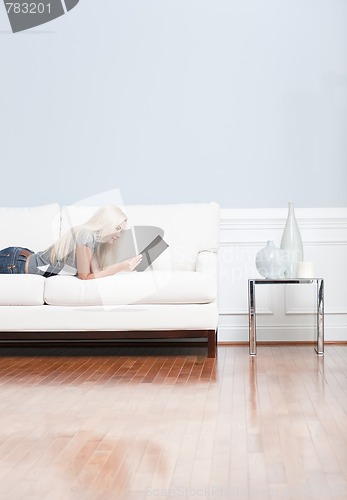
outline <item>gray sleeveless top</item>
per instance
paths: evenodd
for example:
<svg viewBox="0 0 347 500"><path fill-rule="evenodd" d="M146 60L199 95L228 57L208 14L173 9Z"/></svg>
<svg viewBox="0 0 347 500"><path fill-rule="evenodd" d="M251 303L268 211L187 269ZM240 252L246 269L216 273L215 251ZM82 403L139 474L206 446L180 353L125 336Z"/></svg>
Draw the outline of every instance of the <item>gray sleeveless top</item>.
<svg viewBox="0 0 347 500"><path fill-rule="evenodd" d="M95 248L95 235L86 230L80 230L76 237L74 248L68 255L66 261L57 261L53 263L50 262L50 251L48 250L38 252L31 255L29 260L28 273L31 274L38 274L47 277L55 275L68 275L75 276L77 275L76 252L76 247L79 245L87 245L91 250L91 254L93 255Z"/></svg>

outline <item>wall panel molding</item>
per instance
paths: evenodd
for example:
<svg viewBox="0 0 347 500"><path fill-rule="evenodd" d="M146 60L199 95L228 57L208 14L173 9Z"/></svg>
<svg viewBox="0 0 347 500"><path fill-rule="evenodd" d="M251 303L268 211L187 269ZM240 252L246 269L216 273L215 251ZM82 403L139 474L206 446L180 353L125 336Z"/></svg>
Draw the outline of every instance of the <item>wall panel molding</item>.
<svg viewBox="0 0 347 500"><path fill-rule="evenodd" d="M287 216L287 209L225 209L221 210L219 263L220 275L219 301L220 307L220 330L225 341L248 340L248 278L259 277L255 264L256 253L265 246L268 240L273 240L279 246ZM296 214L304 245L304 259L313 261L317 276L325 278L325 322L326 338L347 341L347 310L344 285L347 281L346 251L347 241L347 208L329 208L295 209ZM308 337L312 336L312 320L315 314L315 290L309 291L304 285L274 286L257 287L257 325L259 332L272 338L280 333L282 340L290 340L301 335Z"/></svg>

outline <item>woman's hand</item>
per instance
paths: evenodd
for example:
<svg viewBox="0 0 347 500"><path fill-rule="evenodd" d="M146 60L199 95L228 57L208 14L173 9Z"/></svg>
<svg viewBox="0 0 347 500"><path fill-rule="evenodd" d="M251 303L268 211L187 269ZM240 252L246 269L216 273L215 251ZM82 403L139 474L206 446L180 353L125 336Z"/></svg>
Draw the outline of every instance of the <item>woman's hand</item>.
<svg viewBox="0 0 347 500"><path fill-rule="evenodd" d="M138 266L142 259L142 255L140 254L132 258L126 260L121 263L124 271L133 271Z"/></svg>

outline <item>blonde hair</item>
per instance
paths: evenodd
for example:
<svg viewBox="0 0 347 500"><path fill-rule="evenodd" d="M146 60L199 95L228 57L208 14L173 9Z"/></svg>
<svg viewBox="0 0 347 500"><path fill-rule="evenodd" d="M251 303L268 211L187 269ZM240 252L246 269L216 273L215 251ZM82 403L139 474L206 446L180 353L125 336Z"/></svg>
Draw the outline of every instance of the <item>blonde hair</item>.
<svg viewBox="0 0 347 500"><path fill-rule="evenodd" d="M96 245L94 255L101 270L114 261L116 246L108 244L110 235L113 234L118 226L127 221L127 217L123 211L117 206L112 205L108 205L98 209L89 220L82 224L71 228L53 245L47 250L50 254L50 260L52 264L58 261L66 262L68 255L76 248L76 241L81 231L87 231L95 236Z"/></svg>

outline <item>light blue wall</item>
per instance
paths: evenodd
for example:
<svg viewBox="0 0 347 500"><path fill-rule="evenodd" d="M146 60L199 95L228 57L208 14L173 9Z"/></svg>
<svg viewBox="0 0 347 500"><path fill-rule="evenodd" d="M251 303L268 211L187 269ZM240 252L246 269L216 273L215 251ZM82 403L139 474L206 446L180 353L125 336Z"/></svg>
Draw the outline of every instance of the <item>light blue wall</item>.
<svg viewBox="0 0 347 500"><path fill-rule="evenodd" d="M144 203L218 201L222 207L287 207L287 200L294 200L297 207L347 206L347 2L339 0L82 0L68 15L28 32L12 34L3 4L0 5L0 51L2 66L0 85L1 205L35 205L55 201L69 203L105 190L119 188L126 203Z"/></svg>

